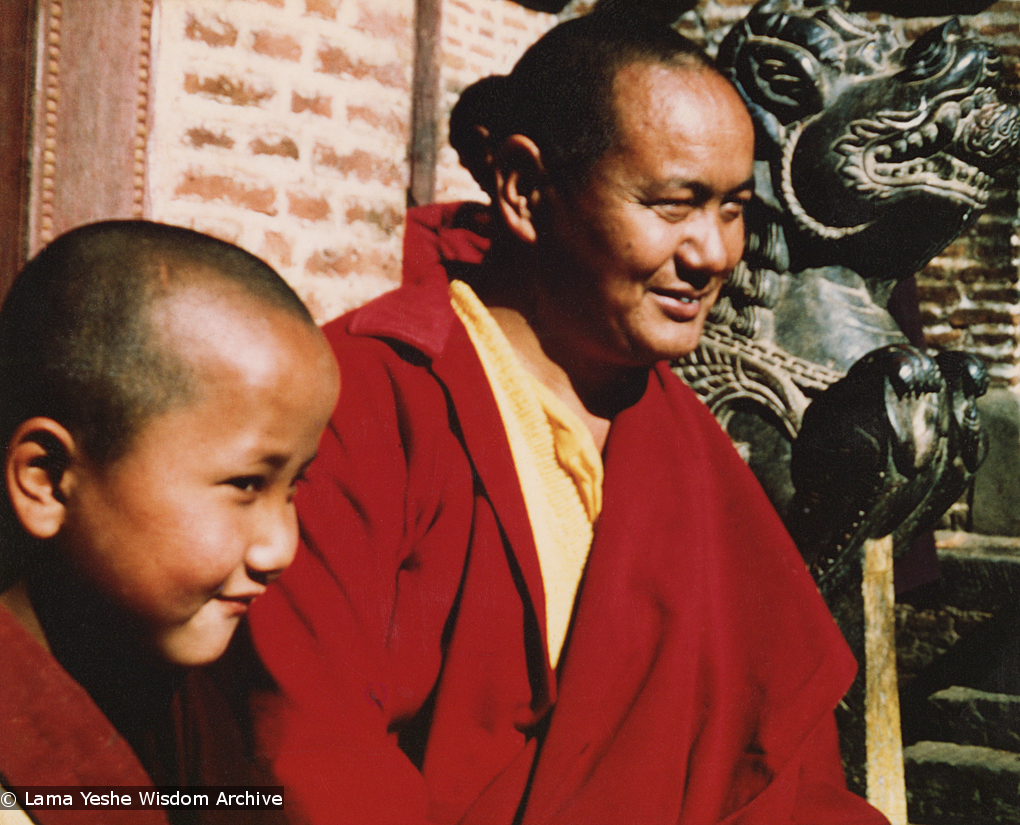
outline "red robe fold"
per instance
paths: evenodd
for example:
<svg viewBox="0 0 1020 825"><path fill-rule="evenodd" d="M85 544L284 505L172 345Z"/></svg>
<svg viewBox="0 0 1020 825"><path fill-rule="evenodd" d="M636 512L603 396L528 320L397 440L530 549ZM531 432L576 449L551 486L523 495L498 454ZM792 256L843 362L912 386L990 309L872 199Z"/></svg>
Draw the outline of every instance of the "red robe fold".
<svg viewBox="0 0 1020 825"><path fill-rule="evenodd" d="M0 606L0 782L7 789L46 786L151 786L150 779L127 742L120 736L83 688L67 674L57 661L23 628L5 608ZM105 809L98 816L95 810L32 810L32 817L42 825L93 825L99 816L109 825L166 825L168 819L162 810L127 810Z"/></svg>
<svg viewBox="0 0 1020 825"><path fill-rule="evenodd" d="M202 668L176 675L164 701L154 706L138 705L130 719L131 729L117 729L87 690L0 604L0 787L19 790L43 787L154 787L154 779L162 786L194 790L211 785L252 789L269 783L250 757L243 726L227 696ZM46 825L164 825L176 821L196 825L276 825L285 821L279 811L227 808L160 810L104 808L100 810L29 809L33 821ZM249 675L233 667L220 675L220 682L242 684ZM126 687L125 704L130 706L133 693Z"/></svg>
<svg viewBox="0 0 1020 825"><path fill-rule="evenodd" d="M488 249L479 208L427 207L410 213L405 242L405 286L326 326L344 378L341 398L298 502L303 541L295 566L252 608L251 623L256 645L280 690L257 701L260 741L286 787L289 809L315 823L423 823L534 824L881 823L885 819L845 788L832 713L857 667L790 539L756 481L707 410L664 364L651 371L643 397L614 419L604 451L604 501L559 669L548 668L541 574L522 495L494 399L469 339L448 303L448 272L464 277Z"/></svg>

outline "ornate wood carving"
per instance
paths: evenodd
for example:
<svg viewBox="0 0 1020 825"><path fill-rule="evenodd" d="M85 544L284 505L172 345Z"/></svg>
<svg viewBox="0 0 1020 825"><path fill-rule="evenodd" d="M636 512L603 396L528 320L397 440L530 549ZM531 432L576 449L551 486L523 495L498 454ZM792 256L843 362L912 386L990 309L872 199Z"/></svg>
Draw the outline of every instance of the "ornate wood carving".
<svg viewBox="0 0 1020 825"><path fill-rule="evenodd" d="M85 0L48 0L40 4L37 31L37 62L28 218L29 255L70 227L106 218L143 217L146 207L146 144L150 121L150 71L153 0L110 0L101 4Z"/></svg>

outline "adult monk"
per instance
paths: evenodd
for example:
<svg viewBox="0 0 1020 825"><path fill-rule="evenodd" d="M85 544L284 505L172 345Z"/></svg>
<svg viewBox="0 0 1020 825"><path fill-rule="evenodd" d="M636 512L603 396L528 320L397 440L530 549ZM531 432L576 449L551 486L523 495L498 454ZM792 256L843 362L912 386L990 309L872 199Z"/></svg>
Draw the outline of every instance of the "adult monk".
<svg viewBox="0 0 1020 825"><path fill-rule="evenodd" d="M664 363L694 348L707 314L744 247L743 208L752 193L753 127L737 93L697 48L666 26L607 20L597 13L559 25L528 50L509 76L487 79L466 93L452 119L455 144L493 202L416 208L407 215L403 286L325 327L345 377L343 395L299 505L304 544L293 567L251 611L253 638L280 691L262 698L259 735L285 787L288 811L315 823L607 823L882 823L882 816L845 790L832 712L856 671L851 657L778 517L714 420Z"/></svg>

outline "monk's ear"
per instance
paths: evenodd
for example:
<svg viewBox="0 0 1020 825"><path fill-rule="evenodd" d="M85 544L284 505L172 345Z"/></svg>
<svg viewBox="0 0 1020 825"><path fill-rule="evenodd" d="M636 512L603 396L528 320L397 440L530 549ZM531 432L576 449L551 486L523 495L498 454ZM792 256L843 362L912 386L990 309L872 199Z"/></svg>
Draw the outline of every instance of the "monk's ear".
<svg viewBox="0 0 1020 825"><path fill-rule="evenodd" d="M59 532L66 518L66 502L73 481L70 466L76 451L75 441L67 429L54 420L43 417L34 417L21 423L14 433L8 446L5 468L5 478L9 497L15 514L28 534L38 539L50 539Z"/></svg>
<svg viewBox="0 0 1020 825"><path fill-rule="evenodd" d="M507 226L513 234L526 243L534 244L538 236L536 222L537 212L542 202L542 194L547 182L547 177L538 146L529 138L523 135L517 134L508 137L503 143L495 160L496 204Z"/></svg>

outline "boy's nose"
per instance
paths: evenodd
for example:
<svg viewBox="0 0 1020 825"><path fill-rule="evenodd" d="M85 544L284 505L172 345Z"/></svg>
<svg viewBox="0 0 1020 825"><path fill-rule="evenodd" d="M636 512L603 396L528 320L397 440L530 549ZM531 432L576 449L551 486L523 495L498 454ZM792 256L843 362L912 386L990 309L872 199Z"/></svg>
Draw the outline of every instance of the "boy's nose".
<svg viewBox="0 0 1020 825"><path fill-rule="evenodd" d="M295 557L298 539L298 531L296 515L292 506L287 506L285 512L269 515L260 520L259 529L246 554L245 563L249 578L262 584L267 584L275 579L288 567Z"/></svg>

